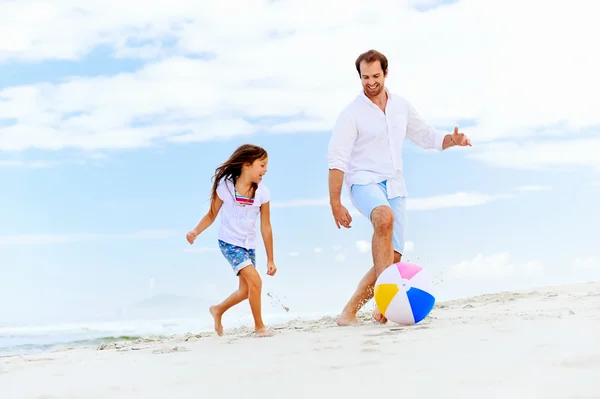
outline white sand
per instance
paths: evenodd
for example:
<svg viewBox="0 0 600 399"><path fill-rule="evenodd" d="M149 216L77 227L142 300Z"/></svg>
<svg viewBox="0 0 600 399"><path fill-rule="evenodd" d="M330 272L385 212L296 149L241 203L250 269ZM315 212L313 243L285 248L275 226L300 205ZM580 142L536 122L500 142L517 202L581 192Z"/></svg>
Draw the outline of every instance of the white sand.
<svg viewBox="0 0 600 399"><path fill-rule="evenodd" d="M227 336L178 337L158 342L132 342L99 350L95 348L71 350L41 355L0 358L0 399L112 398L174 399L185 398L333 398L335 394L347 398L544 398L600 398L600 283L586 284L540 289L530 292L496 294L438 304L427 320L417 326L401 328L394 325L375 325L365 317L360 327L337 327L332 319L289 323L278 327L276 337L258 339L249 336L248 330L226 331Z"/></svg>

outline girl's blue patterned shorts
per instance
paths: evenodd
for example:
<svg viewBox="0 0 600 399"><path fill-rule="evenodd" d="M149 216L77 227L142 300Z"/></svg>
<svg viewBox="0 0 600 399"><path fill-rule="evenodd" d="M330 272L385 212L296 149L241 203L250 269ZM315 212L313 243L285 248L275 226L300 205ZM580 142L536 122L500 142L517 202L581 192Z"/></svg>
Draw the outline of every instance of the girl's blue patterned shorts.
<svg viewBox="0 0 600 399"><path fill-rule="evenodd" d="M255 253L255 249L248 249L227 243L221 240L218 240L220 249L225 258L227 259L236 275L239 275L240 270L246 267L251 265L256 267Z"/></svg>

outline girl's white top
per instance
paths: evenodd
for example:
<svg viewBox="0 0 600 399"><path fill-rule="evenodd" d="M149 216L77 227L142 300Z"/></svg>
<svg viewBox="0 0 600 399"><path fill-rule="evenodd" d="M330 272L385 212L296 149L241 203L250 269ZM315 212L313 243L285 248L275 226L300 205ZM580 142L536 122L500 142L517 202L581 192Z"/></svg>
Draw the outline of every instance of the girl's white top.
<svg viewBox="0 0 600 399"><path fill-rule="evenodd" d="M221 180L217 187L217 194L223 202L220 213L220 218L221 222L218 234L218 238L227 243L249 249L254 249L256 246L256 221L260 212L260 206L270 200L270 195L269 191L265 185L260 183L256 191L253 205L244 205L237 202L235 194L235 188L232 180L228 178Z"/></svg>

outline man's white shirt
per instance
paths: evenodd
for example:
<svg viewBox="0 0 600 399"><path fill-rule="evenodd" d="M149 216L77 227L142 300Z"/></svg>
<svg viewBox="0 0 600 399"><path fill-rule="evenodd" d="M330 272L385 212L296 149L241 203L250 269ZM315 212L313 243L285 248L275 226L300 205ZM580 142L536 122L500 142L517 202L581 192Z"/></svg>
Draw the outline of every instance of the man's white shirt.
<svg viewBox="0 0 600 399"><path fill-rule="evenodd" d="M345 183L349 188L354 184L378 183L387 179L388 198L407 195L406 185L403 175L403 159L402 154L405 137L424 149L442 149L445 133L436 130L425 122L407 100L386 90L388 97L385 113L362 92L341 112L333 129L328 148L328 168L340 170L345 173Z"/></svg>

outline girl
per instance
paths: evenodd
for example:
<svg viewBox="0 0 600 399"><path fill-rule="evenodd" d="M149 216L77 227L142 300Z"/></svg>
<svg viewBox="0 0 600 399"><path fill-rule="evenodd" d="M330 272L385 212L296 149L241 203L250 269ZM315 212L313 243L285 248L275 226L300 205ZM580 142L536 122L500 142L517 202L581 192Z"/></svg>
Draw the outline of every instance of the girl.
<svg viewBox="0 0 600 399"><path fill-rule="evenodd" d="M255 251L256 229L256 221L260 213L260 228L267 255L267 274L273 276L277 270L273 260L273 240L270 219L270 195L266 186L260 182L267 170L268 153L262 148L248 143L237 148L227 161L216 169L211 195L211 203L208 213L203 217L195 228L187 234L188 243L193 244L198 235L208 228L215 220L221 211L221 223L218 233L218 242L221 252L230 264L234 272L239 278L239 288L221 303L210 307L210 312L214 320L214 329L219 336L223 335L222 317L225 311L246 299L249 301L255 325L256 336L272 336L263 323L261 313L261 302L262 280L256 269Z"/></svg>

